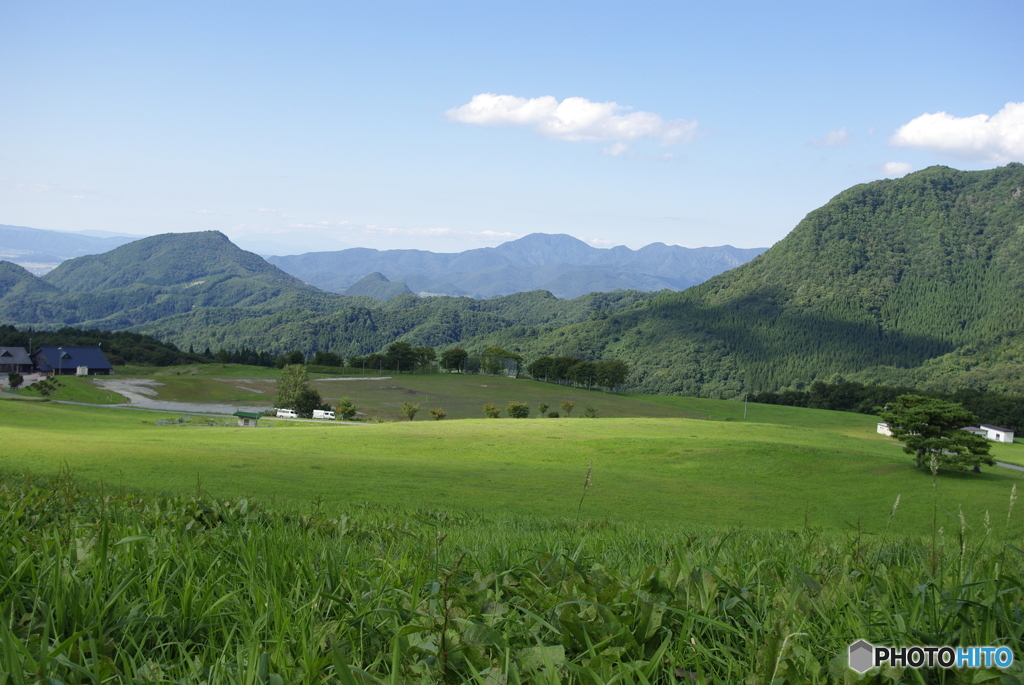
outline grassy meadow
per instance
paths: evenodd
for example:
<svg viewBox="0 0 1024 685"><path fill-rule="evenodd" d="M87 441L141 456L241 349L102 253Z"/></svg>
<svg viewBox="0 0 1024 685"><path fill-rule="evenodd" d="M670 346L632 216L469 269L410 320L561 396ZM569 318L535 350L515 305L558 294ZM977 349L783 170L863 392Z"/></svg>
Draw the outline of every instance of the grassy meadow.
<svg viewBox="0 0 1024 685"><path fill-rule="evenodd" d="M916 470L895 442L876 433L874 416L766 405L735 402L578 391L530 381L480 376L406 376L383 381L316 381L330 400L346 394L381 423L261 421L258 429L165 422L175 416L136 409L6 399L0 408L0 685L163 682L249 685L391 683L751 683L1024 683L1020 659L1009 672L884 670L860 677L845 667L845 646L860 637L878 644L1006 644L1020 657L1024 638L1024 517L1012 495L1024 489L1024 473L999 467L964 475ZM276 370L212 365L119 374L158 379L158 399L249 403L272 396ZM595 406L600 418L479 419L482 403L513 400ZM459 420L390 420L404 401L443 407ZM995 458L1023 464L1023 445L993 445ZM71 379L51 394L96 391L93 379Z"/></svg>
<svg viewBox="0 0 1024 685"><path fill-rule="evenodd" d="M104 389L97 385L93 377L61 376L42 383L35 383L15 391L14 394L28 398L45 398L57 400L95 404L121 404L125 402L125 398L117 393Z"/></svg>
<svg viewBox="0 0 1024 685"><path fill-rule="evenodd" d="M873 537L812 527L719 530L681 524L657 531L641 524L512 516L498 518L401 507L351 506L329 513L315 503L301 507L211 496L203 490L164 497L111 486L82 485L65 474L48 479L0 475L0 681L6 685L151 682L247 685L393 683L697 684L734 683L789 685L816 683L1024 683L1020 659L1006 672L984 669L951 671L887 668L859 676L846 667L846 646L860 638L879 645L1006 645L1021 655L1024 555L996 515L992 531L958 524L929 539L889 531Z"/></svg>
<svg viewBox="0 0 1024 685"><path fill-rule="evenodd" d="M767 407L777 419L802 415L794 424L697 419L487 419L344 424L265 421L258 429L155 424L169 415L134 410L13 401L0 403L0 417L5 443L3 471L54 474L64 468L89 481L182 493L193 490L197 482L219 496L301 503L318 499L331 508L366 503L469 512L486 516L522 515L571 518L576 515L584 474L593 462L592 486L583 504L581 516L655 526L800 526L808 523L835 530L881 531L896 497L902 497L895 524L905 531L920 533L930 529L933 495L946 511L955 513L962 506L970 526L980 526L987 510L994 517L1007 508L1011 486L1024 480L1024 473L989 467L981 474L940 473L934 483L930 473L915 469L897 445L875 433L873 417L784 407ZM801 424L822 415L822 426L814 429Z"/></svg>

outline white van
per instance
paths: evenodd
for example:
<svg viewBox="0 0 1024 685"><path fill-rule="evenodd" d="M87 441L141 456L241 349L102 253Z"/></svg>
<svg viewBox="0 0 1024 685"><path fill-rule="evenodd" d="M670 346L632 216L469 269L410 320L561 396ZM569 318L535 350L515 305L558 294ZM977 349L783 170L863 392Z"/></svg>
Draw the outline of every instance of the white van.
<svg viewBox="0 0 1024 685"><path fill-rule="evenodd" d="M276 414L277 418L298 418L298 414L294 410L288 409L278 409Z"/></svg>
<svg viewBox="0 0 1024 685"><path fill-rule="evenodd" d="M313 410L313 419L320 419L335 420L335 412L327 410Z"/></svg>

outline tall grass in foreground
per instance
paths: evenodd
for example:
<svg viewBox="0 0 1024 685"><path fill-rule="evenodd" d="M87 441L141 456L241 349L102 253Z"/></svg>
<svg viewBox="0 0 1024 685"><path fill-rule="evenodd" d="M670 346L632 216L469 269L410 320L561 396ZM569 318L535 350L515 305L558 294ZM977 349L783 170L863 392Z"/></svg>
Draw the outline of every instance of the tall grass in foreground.
<svg viewBox="0 0 1024 685"><path fill-rule="evenodd" d="M997 525L977 533L957 523L958 534L925 539L828 533L809 527L799 530L653 530L598 521L494 520L435 511L358 507L342 512L262 506L243 500L222 502L205 494L167 497L81 485L66 477L46 480L0 475L0 685L27 683L392 683L433 682L518 683L815 683L838 682L1023 683L1019 660L1010 673L885 671L859 679L846 666L846 647L860 637L878 644L1008 645L1020 660L1024 625L1024 554L1021 542L1002 539Z"/></svg>

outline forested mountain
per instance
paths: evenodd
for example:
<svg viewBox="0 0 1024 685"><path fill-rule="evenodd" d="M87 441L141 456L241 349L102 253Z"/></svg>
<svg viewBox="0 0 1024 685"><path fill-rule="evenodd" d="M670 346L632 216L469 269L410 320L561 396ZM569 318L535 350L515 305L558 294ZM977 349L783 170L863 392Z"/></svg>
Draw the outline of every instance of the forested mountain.
<svg viewBox="0 0 1024 685"><path fill-rule="evenodd" d="M42 273L51 269L64 260L86 255L105 252L127 243L139 239L135 237L110 235L99 236L76 233L44 230L18 226L0 225L0 259L7 260L23 266L31 266L34 273Z"/></svg>
<svg viewBox="0 0 1024 685"><path fill-rule="evenodd" d="M239 249L219 232L155 235L105 253L69 260L41 279L10 262L0 262L0 324L50 329L65 325L106 330L125 329L155 335L182 348L238 349L242 347L277 352L296 349L309 353L320 349L348 356L377 352L399 338L425 346L450 346L470 337L487 336L513 326L527 326L539 332L582 321L603 312L615 312L648 299L654 294L634 292L596 293L566 302L540 290L487 300L460 297L420 297L401 293L384 302L365 296L346 296L320 291L283 272L256 255ZM378 281L378 285L404 290L404 285Z"/></svg>
<svg viewBox="0 0 1024 685"><path fill-rule="evenodd" d="M655 243L635 251L623 246L607 249L595 248L571 236L536 233L492 248L474 249L459 253L436 253L419 250L376 250L364 248L281 257L268 257L269 261L306 282L328 291L342 292L368 274L379 273L391 281L405 283L413 292L486 298L534 290L546 290L561 298L573 298L587 293L629 289L648 291L684 289L741 264L763 252L765 248L740 249L729 246L690 248Z"/></svg>
<svg viewBox="0 0 1024 685"><path fill-rule="evenodd" d="M219 233L176 234L145 239L102 255L74 259L40 279L12 264L0 263L0 323L52 327L67 324L110 330L128 328L188 348L330 351L347 356L379 351L395 340L441 348L457 346L474 351L496 344L532 359L544 355L625 360L632 370L625 386L646 391L730 397L836 378L948 391L963 387L1024 393L1024 165L1017 163L993 170L964 172L937 166L901 178L855 186L808 215L786 238L752 261L685 291L594 293L568 301L539 290L495 298L393 296L385 302L324 292L296 280L253 254L238 249ZM543 243L528 241L515 246L522 262L547 260Z"/></svg>
<svg viewBox="0 0 1024 685"><path fill-rule="evenodd" d="M681 293L663 293L637 308L533 338L515 330L504 331L492 340L526 354L548 353L623 359L633 364L632 386L655 392L730 396L841 375L852 379L951 390L963 386L1014 392L1023 392L1024 321L1024 165L1016 163L995 170L967 172L936 166L896 180L879 181L850 188L805 218L785 239L751 262Z"/></svg>
<svg viewBox="0 0 1024 685"><path fill-rule="evenodd" d="M39 325L67 324L111 330L136 326L203 307L248 307L260 305L277 309L300 306L306 301L327 302L339 298L306 285L269 264L258 256L239 249L218 232L188 234L165 234L139 240L100 255L91 255L68 260L40 279L8 261L0 263L0 281L11 282L10 286L0 285L0 323Z"/></svg>
<svg viewBox="0 0 1024 685"><path fill-rule="evenodd" d="M377 271L362 278L345 290L344 294L350 296L364 296L383 301L390 299L396 296L405 294L412 295L412 291L402 282L393 283Z"/></svg>
<svg viewBox="0 0 1024 685"><path fill-rule="evenodd" d="M215 230L197 233L159 235L136 241L102 254L92 255L70 260L43 276L43 280L64 290L74 292L107 290L137 285L164 286L199 286L207 279L222 277L251 278L268 284L302 286L302 282L271 265L256 254L242 250L229 241L227 237Z"/></svg>

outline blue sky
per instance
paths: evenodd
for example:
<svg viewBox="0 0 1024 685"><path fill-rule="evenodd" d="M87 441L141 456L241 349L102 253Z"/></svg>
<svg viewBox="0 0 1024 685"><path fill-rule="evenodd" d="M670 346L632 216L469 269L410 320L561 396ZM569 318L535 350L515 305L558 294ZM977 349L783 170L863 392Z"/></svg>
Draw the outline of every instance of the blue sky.
<svg viewBox="0 0 1024 685"><path fill-rule="evenodd" d="M70 231L99 230L146 235L173 231L220 230L244 247L271 255L356 246L454 251L495 244L533 232L568 233L600 246L649 244L767 246L782 238L804 215L851 185L942 164L968 170L1024 160L1024 104L1020 59L1024 2L819 3L502 3L0 2L0 223Z"/></svg>

